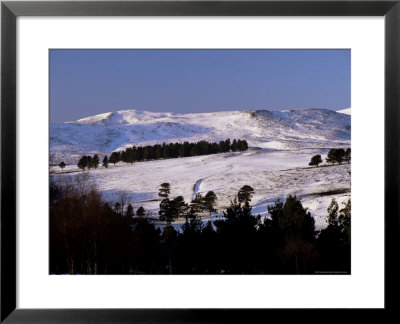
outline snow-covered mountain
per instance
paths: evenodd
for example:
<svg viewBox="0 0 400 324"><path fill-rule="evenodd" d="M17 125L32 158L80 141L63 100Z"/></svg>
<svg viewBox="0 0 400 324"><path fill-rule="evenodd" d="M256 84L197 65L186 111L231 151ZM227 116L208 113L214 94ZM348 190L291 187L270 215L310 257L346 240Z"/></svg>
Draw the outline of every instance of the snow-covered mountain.
<svg viewBox="0 0 400 324"><path fill-rule="evenodd" d="M66 155L99 152L110 152L133 145L147 145L165 142L175 142L207 140L213 142L231 138L246 139L251 147L255 147L275 149L292 149L310 147L330 147L350 144L351 116L347 114L324 109L303 109L299 110L270 111L264 110L230 111L207 113L196 113L186 114L166 113L132 110L123 110L96 115L70 122L50 125L50 149L52 153Z"/></svg>

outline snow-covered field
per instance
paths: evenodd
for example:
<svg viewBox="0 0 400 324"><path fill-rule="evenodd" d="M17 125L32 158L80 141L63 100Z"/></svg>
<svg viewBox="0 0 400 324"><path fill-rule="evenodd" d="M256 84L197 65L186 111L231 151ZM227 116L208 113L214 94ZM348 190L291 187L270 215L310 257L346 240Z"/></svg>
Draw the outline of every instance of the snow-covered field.
<svg viewBox="0 0 400 324"><path fill-rule="evenodd" d="M256 190L251 203L253 207L253 214L259 214L264 217L268 215L267 206L273 204L277 198L285 199L289 194L294 194L302 198L303 205L309 208L316 221L317 229L326 226L326 210L332 198L336 198L339 205L350 197L350 176L351 164L317 167L308 167L312 155L321 154L324 160L329 149L335 147L350 148L350 112L337 113L333 111L317 109L307 109L280 112L258 111L245 111L179 115L168 113L154 113L133 111L122 111L93 116L71 123L50 125L50 151L56 155L56 164L63 160L70 164L62 171L54 165L50 171L56 179L61 180L67 177L74 177L80 172L76 165L77 158L82 154L99 153L101 161L104 154L133 145L145 145L166 142L198 141L202 139L217 141L229 138L246 139L251 147L248 151L241 153L227 153L212 155L142 162L131 164L119 163L106 169L102 167L88 172L89 178L95 182L108 202L118 201L123 193L127 203L132 203L135 209L142 205L153 217L157 217L160 200L158 189L162 182L171 183L171 197L182 195L188 203L196 193L204 194L211 189L217 194L217 215L204 215L204 221L219 217L243 185L248 184ZM181 224L183 219L176 223Z"/></svg>

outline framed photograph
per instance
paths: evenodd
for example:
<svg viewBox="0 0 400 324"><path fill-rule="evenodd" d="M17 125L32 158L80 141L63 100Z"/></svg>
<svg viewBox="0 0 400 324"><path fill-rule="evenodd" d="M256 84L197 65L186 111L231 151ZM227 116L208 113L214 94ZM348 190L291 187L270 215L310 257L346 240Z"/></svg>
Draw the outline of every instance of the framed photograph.
<svg viewBox="0 0 400 324"><path fill-rule="evenodd" d="M378 317L394 310L394 293L398 287L396 247L399 242L399 220L398 195L400 8L398 1L92 1L3 2L1 8L2 43L1 164L1 322L229 322L254 316L260 319L273 312L325 309L375 309Z"/></svg>

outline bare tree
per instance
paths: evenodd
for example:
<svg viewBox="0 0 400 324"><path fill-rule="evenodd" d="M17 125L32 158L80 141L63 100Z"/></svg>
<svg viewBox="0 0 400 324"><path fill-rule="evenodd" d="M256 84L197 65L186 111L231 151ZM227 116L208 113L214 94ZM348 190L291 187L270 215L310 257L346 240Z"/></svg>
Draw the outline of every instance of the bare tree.
<svg viewBox="0 0 400 324"><path fill-rule="evenodd" d="M118 194L117 197L116 201L120 204L121 214L121 216L125 216L124 215L125 206L129 205L130 201L129 200L128 194L126 192L122 192Z"/></svg>

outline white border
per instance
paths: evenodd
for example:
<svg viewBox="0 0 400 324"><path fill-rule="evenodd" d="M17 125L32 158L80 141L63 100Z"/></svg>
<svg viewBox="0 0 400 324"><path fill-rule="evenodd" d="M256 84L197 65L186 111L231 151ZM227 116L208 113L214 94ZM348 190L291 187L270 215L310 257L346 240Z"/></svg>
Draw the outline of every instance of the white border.
<svg viewBox="0 0 400 324"><path fill-rule="evenodd" d="M383 307L384 279L383 211L384 201L383 173L384 121L384 17L308 18L263 17L189 18L150 17L134 18L62 18L18 17L18 129L17 134L18 155L17 280L18 308L93 308L204 307L246 308L297 307ZM352 275L345 276L48 276L48 185L46 180L48 176L48 48L352 48L352 215ZM366 161L362 152L369 152L374 148L374 161Z"/></svg>

